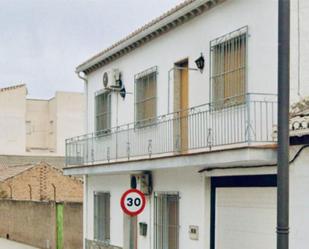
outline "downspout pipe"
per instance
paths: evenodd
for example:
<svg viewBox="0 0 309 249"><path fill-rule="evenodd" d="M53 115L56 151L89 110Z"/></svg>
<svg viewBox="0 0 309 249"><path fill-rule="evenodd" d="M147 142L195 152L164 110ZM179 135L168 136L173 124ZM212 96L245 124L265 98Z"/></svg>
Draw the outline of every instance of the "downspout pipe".
<svg viewBox="0 0 309 249"><path fill-rule="evenodd" d="M278 108L278 142L277 159L278 163L277 172L277 249L289 249L289 111L290 77L290 0L279 0L278 5Z"/></svg>
<svg viewBox="0 0 309 249"><path fill-rule="evenodd" d="M83 201L84 205L83 210L83 249L86 249L86 239L88 235L88 228L87 230L88 224L87 220L88 208L88 204L87 206L88 200L88 175L84 175L83 178L83 185L84 183L83 190L84 194ZM86 132L84 133L86 133L90 132L88 130L88 81L87 77L81 75L81 72L76 72L77 76L84 81L84 90L86 105L85 122L85 126ZM87 161L88 159L88 153L87 154ZM88 151L88 147L87 150Z"/></svg>

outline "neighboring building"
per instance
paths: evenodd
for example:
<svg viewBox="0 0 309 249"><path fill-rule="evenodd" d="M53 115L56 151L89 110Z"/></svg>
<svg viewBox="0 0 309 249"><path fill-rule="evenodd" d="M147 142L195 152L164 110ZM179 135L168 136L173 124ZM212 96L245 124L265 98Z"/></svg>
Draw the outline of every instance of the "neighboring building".
<svg viewBox="0 0 309 249"><path fill-rule="evenodd" d="M18 155L0 155L0 170L4 167L8 167L12 166L30 164L36 164L42 161L47 163L58 169L63 169L65 166L65 158L62 156L54 156L50 155L50 156L22 155L24 156Z"/></svg>
<svg viewBox="0 0 309 249"><path fill-rule="evenodd" d="M252 248L257 249L276 248L276 171L277 145L275 133L277 121L278 2L266 0L188 0L143 27L80 65L76 70L85 80L87 104L87 135L72 138L66 141L66 159L68 167L64 169L64 174L84 176L84 248L165 249L189 249L198 248L221 249ZM291 229L290 244L292 249L303 248L309 243L306 228L309 222L303 215L309 211L309 201L304 197L309 190L309 169L306 165L308 155L302 147L291 146ZM299 94L309 95L308 78L308 31L309 2L304 0L292 1L291 16L291 97L294 103L300 99ZM145 191L147 203L144 212L137 217L128 217L122 211L119 203L122 194L134 185L137 177L137 187ZM143 235L139 229L147 223L147 233ZM129 94L123 99L119 94L124 92L123 85ZM204 68L197 71L196 64L200 65L204 63Z"/></svg>
<svg viewBox="0 0 309 249"><path fill-rule="evenodd" d="M19 200L44 201L69 202L83 202L83 184L81 180L77 178L67 176L63 176L63 171L43 162L36 164L30 164L13 166L0 168L0 198L6 199Z"/></svg>
<svg viewBox="0 0 309 249"><path fill-rule="evenodd" d="M0 155L35 155L64 156L65 152L65 140L66 138L84 133L85 102L83 93L61 92L56 92L56 96L48 100L36 99L26 99L27 93L26 85L17 85L0 89Z"/></svg>

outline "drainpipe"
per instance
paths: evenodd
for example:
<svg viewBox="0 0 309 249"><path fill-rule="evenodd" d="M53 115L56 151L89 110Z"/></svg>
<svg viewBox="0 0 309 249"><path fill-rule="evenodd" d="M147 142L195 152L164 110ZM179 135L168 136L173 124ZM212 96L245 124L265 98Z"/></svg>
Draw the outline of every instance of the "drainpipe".
<svg viewBox="0 0 309 249"><path fill-rule="evenodd" d="M87 217L88 213L88 175L84 175L83 178L83 214L83 249L86 249L86 240L88 237L88 221Z"/></svg>
<svg viewBox="0 0 309 249"><path fill-rule="evenodd" d="M278 145L277 158L278 162L277 175L277 249L289 249L289 116L290 70L289 63L290 65L290 0L279 0L278 11L278 108L278 133Z"/></svg>
<svg viewBox="0 0 309 249"><path fill-rule="evenodd" d="M88 175L84 175L83 178L83 194L84 192L83 201L83 249L86 249L86 240L88 232L87 226L88 226L87 216L88 212L88 187L87 189L88 183ZM88 79L80 74L80 72L76 72L77 76L84 81L84 87L86 106L85 121L85 125L86 133L88 133ZM88 161L88 141L87 143L87 163Z"/></svg>

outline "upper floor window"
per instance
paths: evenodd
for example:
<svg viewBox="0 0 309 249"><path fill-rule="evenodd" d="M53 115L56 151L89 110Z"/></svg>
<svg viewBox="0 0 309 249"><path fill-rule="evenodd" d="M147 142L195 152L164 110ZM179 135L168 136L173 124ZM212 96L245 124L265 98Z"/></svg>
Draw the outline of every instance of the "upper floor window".
<svg viewBox="0 0 309 249"><path fill-rule="evenodd" d="M212 101L216 107L221 107L230 106L236 104L241 104L245 102L246 86L246 81L247 67L246 63L247 51L247 26L238 30L211 41L211 77L212 97Z"/></svg>
<svg viewBox="0 0 309 249"><path fill-rule="evenodd" d="M95 192L94 197L94 239L97 240L107 242L110 240L110 194L105 192Z"/></svg>
<svg viewBox="0 0 309 249"><path fill-rule="evenodd" d="M157 91L157 67L153 67L135 76L135 122L139 125L143 126L151 123L155 120L157 109L156 111Z"/></svg>
<svg viewBox="0 0 309 249"><path fill-rule="evenodd" d="M109 130L111 127L111 96L109 92L105 92L96 95L95 102L96 107L95 109L95 113L96 123L95 121L96 127L96 131Z"/></svg>

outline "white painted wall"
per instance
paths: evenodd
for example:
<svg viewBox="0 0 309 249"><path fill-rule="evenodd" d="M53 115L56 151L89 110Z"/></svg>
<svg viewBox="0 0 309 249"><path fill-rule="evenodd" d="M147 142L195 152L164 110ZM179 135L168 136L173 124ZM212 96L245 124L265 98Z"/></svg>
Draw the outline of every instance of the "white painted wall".
<svg viewBox="0 0 309 249"><path fill-rule="evenodd" d="M120 199L122 194L125 190L129 189L130 183L130 179L129 175L124 175L102 176L99 175L95 176L88 176L87 195L87 207L86 207L88 211L86 215L86 219L84 222L84 226L87 226L86 231L87 231L86 238L92 240L93 240L94 236L93 224L94 224L94 191L110 192L110 200L111 206L110 210L111 214L111 219L110 223L111 225L110 230L111 240L111 244L122 247L123 243L123 213L120 206Z"/></svg>
<svg viewBox="0 0 309 249"><path fill-rule="evenodd" d="M154 191L178 191L181 195L179 208L180 214L180 249L191 248L209 248L210 220L210 180L209 176L213 175L218 176L223 176L273 174L276 172L274 167L265 167L263 168L219 170L205 174L196 173L198 170L194 168L187 168L160 170L153 171L153 181ZM309 243L308 233L306 228L309 226L309 218L305 215L309 209L309 199L305 197L309 191L309 170L308 166L309 156L309 148L305 148L290 168L290 249L302 248ZM119 246L123 246L123 214L120 208L120 198L122 193L129 188L129 175L99 175L88 177L87 194L87 205L84 206L88 211L86 215L85 226L87 226L87 231L86 238L93 239L93 191L110 191L111 195L111 244ZM139 247L144 249L153 248L153 196L151 199L147 198L147 205L145 210L138 218L138 222L146 222L150 226L146 238L139 236ZM195 225L199 226L200 232L200 239L196 241L189 239L188 228L189 225ZM290 149L292 155L299 147ZM249 188L247 192L244 192L244 199L249 193ZM275 226L272 231L275 235ZM245 187L240 190L245 191Z"/></svg>
<svg viewBox="0 0 309 249"><path fill-rule="evenodd" d="M26 99L27 108L26 117L26 121L29 122L31 130L26 135L27 139L26 140L26 147L29 152L32 150L36 150L41 153L49 150L49 135L50 137L49 130L49 101L45 100L35 99Z"/></svg>
<svg viewBox="0 0 309 249"><path fill-rule="evenodd" d="M194 60L203 52L206 59L204 74L192 71L189 74L189 105L194 106L209 102L209 42L213 39L239 28L248 25L249 30L248 53L248 92L261 93L277 93L277 28L278 24L277 1L261 0L229 0L187 23L128 54L100 69L88 75L87 97L88 101L88 116L87 120L88 132L94 132L94 100L95 92L103 89L102 77L104 72L114 68L120 69L123 75L123 81L128 92L134 92L134 75L154 66L158 66L158 103L157 107L158 115L167 113L168 97L168 70L173 67L174 63L184 58L189 58L189 67L195 67ZM209 177L202 177L193 169L174 169L172 170L158 170L153 172L154 184L154 191L179 191L181 196L180 203L180 248L209 248L209 226L210 218L209 204L210 200ZM111 231L111 244L123 246L123 217L119 202L122 193L129 188L129 175L98 175L88 177L87 200L87 211L85 224L87 228L86 238L93 239L93 191L111 191L112 214ZM309 222L304 215L309 209L309 202L306 197L309 190L309 172L307 163L309 159L308 151L301 155L291 167L291 249L301 248L309 243L309 239L306 232ZM291 23L291 98L293 102L299 99L297 95L298 79L300 79L300 90L301 96L309 95L308 77L309 60L308 51L309 29L307 24L309 15L309 3L305 0L299 0L300 6L300 49L302 53L298 60L298 21L297 0L292 1ZM134 122L134 95L128 95L124 101L113 94L112 103L112 126ZM153 215L153 199L149 200L145 212L139 216L139 221L144 221L151 225L147 238L139 238L139 248L150 248L153 244L153 222L151 222ZM219 170L207 174L211 175L267 174L276 172L274 168L267 167L255 169ZM189 240L188 233L188 225L200 225L200 240L196 241ZM116 113L117 105L119 114L118 120L116 125ZM169 103L172 108L172 87Z"/></svg>
<svg viewBox="0 0 309 249"><path fill-rule="evenodd" d="M85 125L84 121L85 115L85 103L84 94L80 93L64 92L56 92L55 96L49 100L33 99L27 99L27 116L26 114L27 121L31 121L32 133L27 135L27 152L33 154L52 154L62 156L65 154L65 139L76 136L81 135L85 133Z"/></svg>
<svg viewBox="0 0 309 249"><path fill-rule="evenodd" d="M25 136L26 132L25 127L26 105L26 98L27 90L25 86L20 87L3 91L0 91L0 154L25 154L26 137Z"/></svg>
<svg viewBox="0 0 309 249"><path fill-rule="evenodd" d="M7 155L5 154L23 155L27 154L32 155L50 155L65 156L65 139L71 137L77 136L85 133L85 103L84 94L80 93L64 92L57 92L54 98L48 100L36 99L26 99L27 91L26 86L12 88L0 92L0 154Z"/></svg>
<svg viewBox="0 0 309 249"><path fill-rule="evenodd" d="M56 104L55 102L56 108L54 116L56 117L56 121L54 124L56 133L55 137L56 141L56 153L61 155L65 155L65 139L81 135L86 133L85 126L85 95L81 93L63 92L56 92L55 98Z"/></svg>
<svg viewBox="0 0 309 249"><path fill-rule="evenodd" d="M179 206L180 218L179 243L180 249L193 248L204 248L209 242L209 227L206 222L206 219L209 219L209 207L210 203L209 182L202 174L199 174L197 168L181 169L161 170L153 171L153 187L155 191L179 192L180 196ZM123 231L124 223L124 215L120 206L120 199L122 194L130 188L130 175L109 175L103 176L98 175L96 176L88 176L87 192L88 198L86 207L88 211L86 215L85 224L87 233L86 236L87 239L93 239L93 202L93 197L94 191L107 191L111 193L111 245L124 246L124 235ZM153 235L154 201L153 194L147 198L147 203L144 212L138 216L138 222L144 222L148 224L148 231L146 237L138 236L138 248L148 249L153 248L154 240ZM195 225L199 226L199 231L200 235L199 240L190 240L188 230L190 225Z"/></svg>
<svg viewBox="0 0 309 249"><path fill-rule="evenodd" d="M309 87L308 83L309 79L309 55L308 57L309 49L309 42L308 44L309 36L309 2L305 0L295 0L291 2L291 69L291 104L300 100L300 99L309 95Z"/></svg>
<svg viewBox="0 0 309 249"><path fill-rule="evenodd" d="M174 63L184 58L189 58L189 67L195 67L194 60L198 58L202 51L206 60L205 69L203 74L195 71L189 71L189 106L195 106L209 102L209 44L211 40L247 25L249 29L248 54L248 91L258 93L276 93L277 75L277 2L265 0L231 0L223 3L211 10L197 17L185 24L165 34L145 45L98 70L88 75L88 132L94 131L94 98L95 92L103 89L102 77L104 72L113 68L119 68L123 75L123 81L128 92L134 92L134 75L154 66L158 66L158 73L157 88L158 96L157 105L158 115L167 113L168 95L168 70L172 68ZM127 95L126 100L118 99L119 124L129 123L134 121L134 95ZM112 100L112 124L116 127L116 118L117 100L114 93ZM170 106L173 107L173 101L172 90L173 83L171 82Z"/></svg>
<svg viewBox="0 0 309 249"><path fill-rule="evenodd" d="M307 247L304 245L308 245L309 241L308 231L309 221L307 214L309 210L309 200L307 197L309 190L309 169L308 165L309 157L309 148L303 149L303 151L293 164L291 164L290 169L290 248L294 249Z"/></svg>

